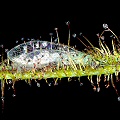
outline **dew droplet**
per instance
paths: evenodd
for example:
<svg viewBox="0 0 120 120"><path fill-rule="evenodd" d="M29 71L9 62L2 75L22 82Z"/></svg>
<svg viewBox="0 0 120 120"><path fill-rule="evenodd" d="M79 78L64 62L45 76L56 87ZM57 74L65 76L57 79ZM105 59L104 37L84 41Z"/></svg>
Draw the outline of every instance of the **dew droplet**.
<svg viewBox="0 0 120 120"><path fill-rule="evenodd" d="M100 87L98 87L97 90L97 92L100 92Z"/></svg>
<svg viewBox="0 0 120 120"><path fill-rule="evenodd" d="M120 97L119 95L118 100L120 103Z"/></svg>
<svg viewBox="0 0 120 120"><path fill-rule="evenodd" d="M70 24L69 20L67 23L66 21L66 25L69 25Z"/></svg>
<svg viewBox="0 0 120 120"><path fill-rule="evenodd" d="M49 83L48 86L51 86L51 83Z"/></svg>
<svg viewBox="0 0 120 120"><path fill-rule="evenodd" d="M80 82L80 86L83 86L83 84L84 83Z"/></svg>
<svg viewBox="0 0 120 120"><path fill-rule="evenodd" d="M2 43L0 46L2 49L4 47Z"/></svg>
<svg viewBox="0 0 120 120"><path fill-rule="evenodd" d="M72 36L75 38L76 36L75 32Z"/></svg>
<svg viewBox="0 0 120 120"><path fill-rule="evenodd" d="M18 43L18 40L16 40L16 43Z"/></svg>
<svg viewBox="0 0 120 120"><path fill-rule="evenodd" d="M15 97L17 95L13 94L12 96Z"/></svg>
<svg viewBox="0 0 120 120"><path fill-rule="evenodd" d="M108 29L108 25L104 23L103 26L104 29Z"/></svg>
<svg viewBox="0 0 120 120"><path fill-rule="evenodd" d="M37 82L37 87L40 87L40 83Z"/></svg>
<svg viewBox="0 0 120 120"><path fill-rule="evenodd" d="M21 38L22 42L24 39L25 38Z"/></svg>

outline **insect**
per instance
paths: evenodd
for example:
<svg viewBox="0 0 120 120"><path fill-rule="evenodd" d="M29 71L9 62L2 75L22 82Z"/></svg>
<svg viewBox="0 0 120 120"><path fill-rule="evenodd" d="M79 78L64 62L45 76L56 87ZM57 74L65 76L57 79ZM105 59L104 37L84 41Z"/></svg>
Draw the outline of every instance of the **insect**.
<svg viewBox="0 0 120 120"><path fill-rule="evenodd" d="M103 75L104 76L104 80L107 84L106 83L106 87L109 87L110 83L115 89L118 96L118 100L120 100L120 98L117 90L114 83L113 76L114 74L116 78L117 83L119 81L120 63L120 42L118 38L114 32L109 28L107 24L103 24L103 28L104 28L103 32L101 34L97 34L98 37L99 47L95 47L81 32L80 35L89 43L88 47L75 33L71 36L75 39L78 39L85 47L85 51L80 51L70 46L70 21L65 24L67 25L69 30L68 41L68 45L61 44L59 39L58 32L58 28L55 28L55 29L57 36L54 43L54 41L52 38L53 33L49 35L51 35L51 41L32 40L27 42L25 42L16 46L7 52L7 59L2 62L1 61L0 72L0 79L4 81L6 79L11 79L14 81L19 79L24 80L37 79L42 80L40 79L45 79L47 83L47 78L51 78L55 79L55 81L62 78L67 77L68 79L72 77L79 77L79 81L81 76L87 76L92 85L94 86L93 89L99 92L100 90L100 86L99 84L101 80L101 76ZM110 50L104 39L104 33L109 31L112 35L112 40L110 41L112 45L112 50ZM94 76L96 76L96 85L94 82L92 78Z"/></svg>

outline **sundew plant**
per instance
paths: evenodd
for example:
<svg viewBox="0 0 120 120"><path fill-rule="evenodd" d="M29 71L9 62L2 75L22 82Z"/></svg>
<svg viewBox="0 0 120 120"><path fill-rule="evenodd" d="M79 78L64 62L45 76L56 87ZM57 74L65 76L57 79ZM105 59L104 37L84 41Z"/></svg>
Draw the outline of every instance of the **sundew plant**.
<svg viewBox="0 0 120 120"><path fill-rule="evenodd" d="M118 96L118 100L120 100L120 98L115 84L119 82L120 62L120 41L116 34L109 28L107 24L103 24L103 30L101 34L97 34L98 38L99 47L96 47L81 33L78 35L74 33L73 32L72 36L74 39L78 39L85 47L85 49L81 51L77 50L75 47L71 47L70 44L70 39L71 35L70 30L70 23L69 21L65 23L68 27L69 32L68 37L68 44L66 45L60 43L58 32L58 28L55 28L56 35L57 39L53 40L53 33L50 33L51 38L50 41L44 41L40 40L30 39L27 41L23 40L23 43L22 43L7 51L7 59L3 60L3 54L1 55L0 74L0 78L2 82L2 88L4 88L4 82L8 79L12 80L14 82L18 80L26 80L30 81L31 79L38 80L45 79L47 83L47 78L53 78L55 82L55 83L62 78L68 77L68 81L73 77L77 77L80 82L80 77L86 76L93 86L94 90L100 91L100 88L101 76L104 76L104 82L106 82L106 87L113 86ZM106 43L104 33L109 31L111 35L109 40L112 46L112 50L110 50L108 45ZM85 45L84 40L82 40L78 37L81 36L88 42L89 46ZM93 76L96 76L96 85L93 80ZM3 48L3 45L0 46ZM115 79L113 79L114 77L115 75Z"/></svg>

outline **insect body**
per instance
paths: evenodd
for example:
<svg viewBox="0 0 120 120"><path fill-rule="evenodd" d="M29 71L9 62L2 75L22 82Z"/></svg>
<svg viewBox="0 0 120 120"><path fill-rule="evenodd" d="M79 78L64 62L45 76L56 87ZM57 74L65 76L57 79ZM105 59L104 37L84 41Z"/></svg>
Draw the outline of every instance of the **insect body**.
<svg viewBox="0 0 120 120"><path fill-rule="evenodd" d="M120 42L118 38L109 28L107 24L103 24L103 28L105 29L99 36L99 47L95 47L86 37L81 34L87 41L90 45L90 47L89 47L80 39L75 35L77 34L73 34L73 36L76 40L76 38L86 47L86 51L81 52L69 46L70 44L70 36L69 34L68 41L68 45L64 45L59 42L59 39L57 29L55 29L57 34L58 43L54 43L52 39L51 38L51 42L46 41L34 40L20 44L9 51L8 50L7 55L8 59L1 63L0 70L0 78L4 80L5 79L15 79L13 80L20 79L43 79L52 78L59 79L66 77L70 78L73 77L77 77L79 78L83 76L88 76L88 79L93 85L92 76L96 76L98 91L100 90L99 88L99 84L101 80L101 75L103 75L108 78L104 80L108 80L108 87L110 81L115 89L116 89L114 84L113 81L113 74L115 74L117 80L119 80L118 77L120 70L120 52L119 50ZM105 31L111 32L114 37L111 41L112 47L112 52L109 48L105 43L103 35ZM116 46L115 41L119 42Z"/></svg>

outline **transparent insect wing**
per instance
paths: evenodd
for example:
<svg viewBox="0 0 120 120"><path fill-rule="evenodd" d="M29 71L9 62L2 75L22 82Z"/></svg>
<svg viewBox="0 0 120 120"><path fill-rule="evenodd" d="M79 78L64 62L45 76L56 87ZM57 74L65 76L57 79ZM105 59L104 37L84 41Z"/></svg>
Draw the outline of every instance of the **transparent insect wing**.
<svg viewBox="0 0 120 120"><path fill-rule="evenodd" d="M43 42L42 44L44 48L45 47L47 46L47 42Z"/></svg>
<svg viewBox="0 0 120 120"><path fill-rule="evenodd" d="M39 48L39 42L36 43L36 48Z"/></svg>

